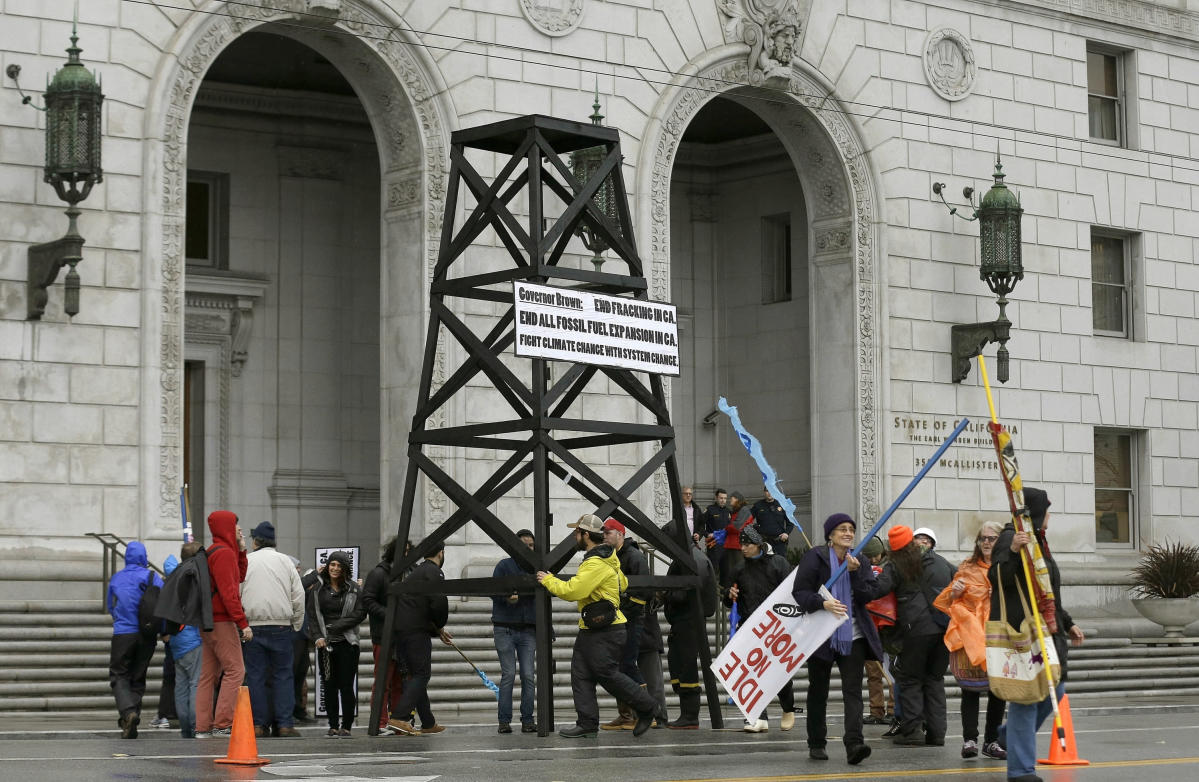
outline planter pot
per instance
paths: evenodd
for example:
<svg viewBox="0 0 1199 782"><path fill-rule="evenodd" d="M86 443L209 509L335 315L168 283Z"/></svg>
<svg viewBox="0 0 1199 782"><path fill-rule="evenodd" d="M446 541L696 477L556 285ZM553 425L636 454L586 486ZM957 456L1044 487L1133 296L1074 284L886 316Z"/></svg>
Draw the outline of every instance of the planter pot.
<svg viewBox="0 0 1199 782"><path fill-rule="evenodd" d="M1186 626L1199 620L1199 596L1189 598L1151 598L1131 599L1131 603L1143 617L1164 627L1166 637L1183 637Z"/></svg>

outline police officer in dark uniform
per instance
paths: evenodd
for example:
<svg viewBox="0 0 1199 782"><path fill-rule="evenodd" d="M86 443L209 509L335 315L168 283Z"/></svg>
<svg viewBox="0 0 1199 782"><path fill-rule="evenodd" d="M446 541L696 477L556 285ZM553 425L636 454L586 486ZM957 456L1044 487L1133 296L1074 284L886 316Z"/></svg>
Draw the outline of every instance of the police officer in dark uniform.
<svg viewBox="0 0 1199 782"><path fill-rule="evenodd" d="M776 555L785 556L789 534L792 525L780 503L771 496L770 490L763 486L764 497L752 506L751 512L755 520L757 530Z"/></svg>
<svg viewBox="0 0 1199 782"><path fill-rule="evenodd" d="M728 492L722 488L717 488L714 494L714 503L708 506L704 513L705 531L705 538L700 544L706 551L714 570L718 574L722 573L724 552L722 535L732 520L731 511L728 505Z"/></svg>

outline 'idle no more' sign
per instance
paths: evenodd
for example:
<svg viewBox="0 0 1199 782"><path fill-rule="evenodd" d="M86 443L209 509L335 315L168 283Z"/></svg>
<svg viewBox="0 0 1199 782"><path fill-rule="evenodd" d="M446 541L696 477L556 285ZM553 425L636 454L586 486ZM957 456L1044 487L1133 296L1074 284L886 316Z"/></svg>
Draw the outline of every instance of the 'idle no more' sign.
<svg viewBox="0 0 1199 782"><path fill-rule="evenodd" d="M516 309L516 356L538 358L615 367L660 374L680 375L676 308L669 304L514 282L514 298Z"/></svg>

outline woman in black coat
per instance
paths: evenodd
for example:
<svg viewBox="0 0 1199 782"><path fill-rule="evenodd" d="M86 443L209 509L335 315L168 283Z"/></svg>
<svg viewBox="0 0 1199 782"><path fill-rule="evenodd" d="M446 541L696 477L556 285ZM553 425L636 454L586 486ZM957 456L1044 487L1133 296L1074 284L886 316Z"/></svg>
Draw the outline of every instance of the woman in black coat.
<svg viewBox="0 0 1199 782"><path fill-rule="evenodd" d="M905 525L894 525L889 532L890 558L878 578L878 591L882 594L895 591L897 606L897 625L904 644L895 670L903 719L893 740L898 745L943 745L947 726L944 678L949 662L949 651L943 642L949 617L933 606L936 597L952 580L955 570L946 560L914 542L912 530Z"/></svg>
<svg viewBox="0 0 1199 782"><path fill-rule="evenodd" d="M882 660L882 650L877 631L864 605L876 597L877 585L870 566L861 567L859 561L850 554L856 533L856 523L848 514L838 513L830 516L824 523L826 544L809 550L798 567L793 596L799 607L808 614L822 610L849 616L849 621L840 625L833 635L810 656L807 664L809 676L806 721L809 756L813 759L826 760L827 727L826 720L827 700L832 667L835 662L840 670L845 723L844 740L849 764L856 765L868 757L871 751L865 743L862 730L862 682L865 659ZM842 575L831 589L835 599L827 600L818 592L841 562L846 563L848 572Z"/></svg>
<svg viewBox="0 0 1199 782"><path fill-rule="evenodd" d="M352 578L351 560L347 552L337 551L330 555L324 571L310 593L308 603L308 625L317 649L318 674L321 678L330 728L326 735L330 737L350 737L356 709L354 683L359 664L359 638L358 627L366 618L366 609L361 596L361 588Z"/></svg>

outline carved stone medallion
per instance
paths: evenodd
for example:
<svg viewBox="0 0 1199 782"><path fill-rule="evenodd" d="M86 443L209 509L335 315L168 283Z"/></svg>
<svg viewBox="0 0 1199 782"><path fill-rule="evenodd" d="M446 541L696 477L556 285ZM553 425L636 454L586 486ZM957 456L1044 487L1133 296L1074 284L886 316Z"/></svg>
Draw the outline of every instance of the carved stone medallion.
<svg viewBox="0 0 1199 782"><path fill-rule="evenodd" d="M949 101L958 101L968 96L972 90L976 81L977 70L975 58L970 41L957 31L946 27L940 27L931 31L927 37L923 49L923 62L926 78L929 84L938 95Z"/></svg>
<svg viewBox="0 0 1199 782"><path fill-rule="evenodd" d="M564 36L575 30L581 22L583 14L583 0L520 0L520 8L531 24L544 34L555 37Z"/></svg>

